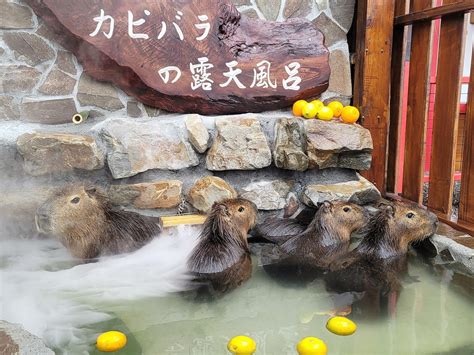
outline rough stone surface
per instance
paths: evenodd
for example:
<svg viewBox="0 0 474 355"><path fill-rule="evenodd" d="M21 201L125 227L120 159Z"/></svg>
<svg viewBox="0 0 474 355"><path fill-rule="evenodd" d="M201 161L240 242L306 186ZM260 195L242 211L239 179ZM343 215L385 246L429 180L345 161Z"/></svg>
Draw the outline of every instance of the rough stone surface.
<svg viewBox="0 0 474 355"><path fill-rule="evenodd" d="M208 212L214 203L223 199L230 198L237 198L237 193L234 188L221 178L213 176L207 176L197 181L190 190L188 194L188 200L195 208L203 212Z"/></svg>
<svg viewBox="0 0 474 355"><path fill-rule="evenodd" d="M115 179L132 176L144 171L153 169L177 170L198 165L199 161L194 151L188 142L184 138L182 133L177 126L169 122L141 122L122 120L114 120L107 122L102 129L100 134L103 140L107 143L109 148L107 157L108 161L108 165Z"/></svg>
<svg viewBox="0 0 474 355"><path fill-rule="evenodd" d="M255 0L256 4L260 10L263 14L266 20L273 21L277 19L281 4L281 0L268 1L266 0Z"/></svg>
<svg viewBox="0 0 474 355"><path fill-rule="evenodd" d="M24 32L7 32L3 34L3 39L8 46L14 53L16 59L24 61L30 65L35 66L46 61L54 59L55 55L55 52L45 40L35 34Z"/></svg>
<svg viewBox="0 0 474 355"><path fill-rule="evenodd" d="M251 8L249 8L241 12L244 15L248 17L253 19L257 19L259 18L258 14L255 9Z"/></svg>
<svg viewBox="0 0 474 355"><path fill-rule="evenodd" d="M337 94L333 94L335 95L330 96L322 102L326 105L333 101L339 101L345 106L350 105L351 101L351 96L341 96Z"/></svg>
<svg viewBox="0 0 474 355"><path fill-rule="evenodd" d="M315 184L306 186L302 195L302 201L309 206L315 206L327 200L330 201L339 200L357 203L358 204L365 204L375 202L381 198L380 193L374 185L363 177L358 175L359 180L332 184Z"/></svg>
<svg viewBox="0 0 474 355"><path fill-rule="evenodd" d="M108 195L112 202L119 205L130 205L136 208L143 209L171 208L175 207L181 202L182 182L177 180L165 180L156 182L125 185L113 185L109 188Z"/></svg>
<svg viewBox="0 0 474 355"><path fill-rule="evenodd" d="M21 119L28 122L35 122L47 124L67 123L71 122L72 116L77 112L74 100L71 98L46 100L27 98L22 100L21 109Z"/></svg>
<svg viewBox="0 0 474 355"><path fill-rule="evenodd" d="M153 107L146 105L144 105L145 110L148 116L151 117L156 117L160 116L161 112L162 111L158 108Z"/></svg>
<svg viewBox="0 0 474 355"><path fill-rule="evenodd" d="M329 5L333 18L344 28L347 33L351 26L353 19L355 8L355 0L329 0Z"/></svg>
<svg viewBox="0 0 474 355"><path fill-rule="evenodd" d="M142 116L142 112L136 101L128 101L127 104L127 114L128 116L136 118L136 117L140 117Z"/></svg>
<svg viewBox="0 0 474 355"><path fill-rule="evenodd" d="M360 170L366 170L370 168L371 158L371 154L373 147L372 139L369 131L358 124L348 124L332 121L328 122L314 119L316 120L305 120L304 124L307 138L307 154L309 158L309 168L317 167L321 169L332 167L339 167Z"/></svg>
<svg viewBox="0 0 474 355"><path fill-rule="evenodd" d="M436 251L440 256L444 251L448 251L454 260L452 261L460 264L464 266L464 270L468 272L472 275L474 275L474 250L468 247L458 243L454 240L445 236L440 235L436 234L430 238L430 241L436 249Z"/></svg>
<svg viewBox="0 0 474 355"><path fill-rule="evenodd" d="M253 118L242 118L238 119L232 118L217 118L216 123L217 135L211 148L208 152L206 162L207 169L216 171L229 170L253 170L269 166L271 163L271 152L259 121Z"/></svg>
<svg viewBox="0 0 474 355"><path fill-rule="evenodd" d="M8 2L5 0L0 1L0 28L5 29L29 29L33 28L34 24L32 16L33 14L30 8L25 6L22 6L12 2Z"/></svg>
<svg viewBox="0 0 474 355"><path fill-rule="evenodd" d="M40 92L47 95L56 95L54 96L67 95L72 94L76 81L75 79L66 74L62 71L57 69L52 69L48 75L43 83L38 90Z"/></svg>
<svg viewBox="0 0 474 355"><path fill-rule="evenodd" d="M83 73L79 81L77 97L82 106L96 106L107 110L114 111L124 108L124 106L120 100L116 89L111 84L100 82Z"/></svg>
<svg viewBox="0 0 474 355"><path fill-rule="evenodd" d="M285 18L303 17L304 18L305 17L310 13L312 5L312 1L310 0L286 0L286 6L285 4L284 14Z"/></svg>
<svg viewBox="0 0 474 355"><path fill-rule="evenodd" d="M23 65L0 65L0 94L12 94L27 93L31 92L38 82L40 78L41 74L38 70L32 67Z"/></svg>
<svg viewBox="0 0 474 355"><path fill-rule="evenodd" d="M274 162L277 167L290 170L305 171L308 167L309 160L307 155L305 153L305 140L303 130L303 125L302 120L295 118L282 118L277 121L275 125L275 139L273 153Z"/></svg>
<svg viewBox="0 0 474 355"><path fill-rule="evenodd" d="M187 130L188 138L190 142L193 146L199 153L203 153L207 150L210 136L201 118L197 115L188 115L185 120L185 125Z"/></svg>
<svg viewBox="0 0 474 355"><path fill-rule="evenodd" d="M15 98L13 96L5 95L0 95L0 120L11 120L18 119L20 116L20 111L17 103Z"/></svg>
<svg viewBox="0 0 474 355"><path fill-rule="evenodd" d="M77 70L74 63L73 57L71 53L63 50L59 50L57 53L57 56L55 64L59 69L67 73L72 75L76 75L77 74Z"/></svg>
<svg viewBox="0 0 474 355"><path fill-rule="evenodd" d="M14 324L1 320L0 321L0 353L6 355L12 355L16 354L23 355L54 355L54 353L51 349L47 348L43 341L43 340L28 332L19 324ZM4 341L8 341L5 344Z"/></svg>
<svg viewBox="0 0 474 355"><path fill-rule="evenodd" d="M339 93L339 94L348 96L352 95L352 91L350 67L348 53L338 49L331 52L329 58L329 62L331 70L331 75L329 81L329 85L328 90L330 91Z"/></svg>
<svg viewBox="0 0 474 355"><path fill-rule="evenodd" d="M271 181L265 181L253 182L242 189L240 196L249 200L255 203L258 209L263 210L274 210L283 209L286 205L286 199L293 185L293 183L281 180L275 180Z"/></svg>
<svg viewBox="0 0 474 355"><path fill-rule="evenodd" d="M325 45L328 47L340 41L346 41L346 33L336 24L323 12L317 17L317 18L313 20L313 24L321 31L322 31L325 37ZM331 78L334 71L331 68Z"/></svg>
<svg viewBox="0 0 474 355"><path fill-rule="evenodd" d="M104 165L104 154L98 147L94 139L89 136L55 133L27 133L20 136L17 140L17 148L24 160L24 168L27 173L36 176L50 173L74 171L74 169L91 170L101 169Z"/></svg>
<svg viewBox="0 0 474 355"><path fill-rule="evenodd" d="M235 6L250 5L251 3L251 1L249 0L232 0L232 2Z"/></svg>

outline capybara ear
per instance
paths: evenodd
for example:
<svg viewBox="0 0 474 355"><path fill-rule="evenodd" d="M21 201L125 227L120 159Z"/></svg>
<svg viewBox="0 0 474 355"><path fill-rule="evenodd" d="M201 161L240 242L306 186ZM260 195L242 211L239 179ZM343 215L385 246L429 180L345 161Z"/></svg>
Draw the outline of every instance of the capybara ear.
<svg viewBox="0 0 474 355"><path fill-rule="evenodd" d="M85 188L84 189L88 196L92 198L93 197L97 194L97 189L96 187L91 185L92 186L85 186Z"/></svg>
<svg viewBox="0 0 474 355"><path fill-rule="evenodd" d="M326 212L332 212L333 206L333 204L329 201L325 200L327 201L324 201L321 207Z"/></svg>
<svg viewBox="0 0 474 355"><path fill-rule="evenodd" d="M381 206L381 210L382 208L390 218L393 218L395 215L395 207L393 205L389 205L387 204L383 206Z"/></svg>

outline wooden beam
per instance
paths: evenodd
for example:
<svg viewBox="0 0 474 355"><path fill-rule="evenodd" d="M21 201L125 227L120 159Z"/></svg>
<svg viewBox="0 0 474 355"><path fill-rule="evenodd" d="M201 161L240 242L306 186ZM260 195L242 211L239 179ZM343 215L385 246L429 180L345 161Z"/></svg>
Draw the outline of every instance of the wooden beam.
<svg viewBox="0 0 474 355"><path fill-rule="evenodd" d="M457 134L459 111L460 83L462 68L463 51L465 42L465 24L463 12L444 16L441 23L438 66L436 79L437 85L434 110L433 129L430 175L430 183L428 197L428 207L440 213L448 220L451 214L454 177L455 151L457 142Z"/></svg>
<svg viewBox="0 0 474 355"><path fill-rule="evenodd" d="M423 21L430 21L447 15L456 14L463 14L470 11L474 10L474 0L465 0L436 7L431 8L426 10L422 10L399 16L396 16L394 22L395 26L404 26L412 24L416 22Z"/></svg>
<svg viewBox="0 0 474 355"><path fill-rule="evenodd" d="M424 163L427 121L428 115L430 63L432 35L431 34L431 22L416 23L412 27L412 38L410 60L406 124L405 149L405 153L403 173L403 182L402 195L407 199L421 203L423 191ZM432 0L411 0L411 9L415 11L431 8Z"/></svg>
<svg viewBox="0 0 474 355"><path fill-rule="evenodd" d="M471 59L471 66L467 107L464 132L465 136L464 141L464 148L462 158L463 159L462 164L461 187L460 195L459 216L460 221L470 225L474 228L474 45L472 51L473 55Z"/></svg>
<svg viewBox="0 0 474 355"><path fill-rule="evenodd" d="M395 0L360 0L358 4L357 21L358 35L357 42L354 101L361 111L361 123L371 131L374 144L371 169L361 174L374 183L379 190L385 192L386 170L386 159L389 113L390 73L394 12Z"/></svg>
<svg viewBox="0 0 474 355"><path fill-rule="evenodd" d="M390 116L388 144L387 167L387 176L386 187L387 191L394 192L396 191L397 178L399 169L399 143L401 122L402 104L402 92L404 73L404 68L406 52L406 28L401 26L394 28L393 39L393 48L402 48L392 52L391 80L390 97ZM397 0L395 3L395 16L404 15L407 10L407 0Z"/></svg>

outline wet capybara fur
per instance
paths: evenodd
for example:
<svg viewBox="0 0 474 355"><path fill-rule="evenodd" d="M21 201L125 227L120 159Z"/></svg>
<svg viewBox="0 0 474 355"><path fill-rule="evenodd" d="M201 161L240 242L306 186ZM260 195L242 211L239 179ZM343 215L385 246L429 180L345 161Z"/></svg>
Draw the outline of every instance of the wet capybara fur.
<svg viewBox="0 0 474 355"><path fill-rule="evenodd" d="M368 216L364 208L352 203L340 201L329 202L325 201L314 215L313 219L307 227L296 221L281 219L270 219L259 226L259 232L262 237L266 237L279 245L278 249L273 251L273 255L267 252L262 258L262 262L267 273L274 278L287 283L293 281L301 285L316 278L334 260L347 252L349 245L351 234L366 226L368 222Z"/></svg>
<svg viewBox="0 0 474 355"><path fill-rule="evenodd" d="M188 268L192 273L196 281L200 286L197 291L199 297L216 297L234 289L250 278L252 269L251 259L247 239L248 231L255 226L258 211L255 204L245 199L237 198L223 200L213 205L204 224L198 243L194 249L187 264Z"/></svg>
<svg viewBox="0 0 474 355"><path fill-rule="evenodd" d="M437 217L432 213L415 205L396 202L388 205L383 204L379 206L379 210L372 217L368 227L368 233L354 250L330 265L330 270L324 278L328 291L340 294L349 292L362 294L364 297L355 297L359 300L358 304L373 314L379 314L386 310L391 314L395 312L396 301L401 288L401 283L408 270L406 253L410 244L427 238L436 232L438 221Z"/></svg>
<svg viewBox="0 0 474 355"><path fill-rule="evenodd" d="M85 259L95 258L104 255L111 255L134 251L144 245L162 231L162 223L160 218L143 216L133 212L120 210L112 206L106 197L96 186L66 186L57 192L38 208L36 215L36 223L39 231L56 237L70 252L74 257Z"/></svg>

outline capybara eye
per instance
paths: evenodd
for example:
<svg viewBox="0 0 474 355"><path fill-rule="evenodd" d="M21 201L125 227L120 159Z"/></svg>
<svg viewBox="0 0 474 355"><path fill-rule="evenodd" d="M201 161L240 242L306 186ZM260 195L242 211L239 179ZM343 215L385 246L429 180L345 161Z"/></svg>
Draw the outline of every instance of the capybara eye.
<svg viewBox="0 0 474 355"><path fill-rule="evenodd" d="M241 212L242 212L246 209L245 208L241 206L242 207L239 207L238 211Z"/></svg>
<svg viewBox="0 0 474 355"><path fill-rule="evenodd" d="M409 212L409 214L408 212L406 216L411 219L412 218L416 215L415 214L411 212Z"/></svg>
<svg viewBox="0 0 474 355"><path fill-rule="evenodd" d="M72 199L71 202L71 203L76 204L78 204L80 200L80 198L78 197L76 197Z"/></svg>
<svg viewBox="0 0 474 355"><path fill-rule="evenodd" d="M344 213L345 212L349 212L351 209L350 208L346 206L346 207L343 208Z"/></svg>

